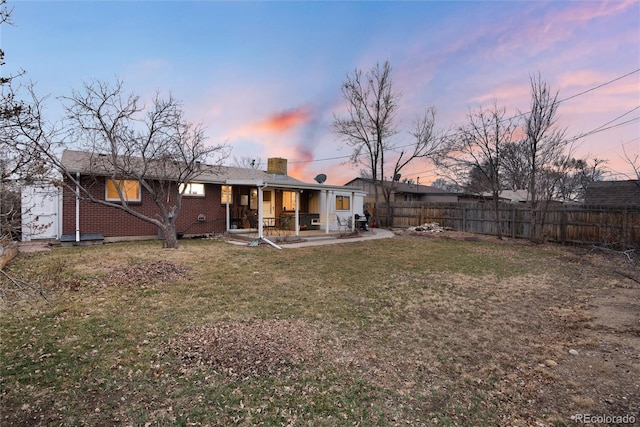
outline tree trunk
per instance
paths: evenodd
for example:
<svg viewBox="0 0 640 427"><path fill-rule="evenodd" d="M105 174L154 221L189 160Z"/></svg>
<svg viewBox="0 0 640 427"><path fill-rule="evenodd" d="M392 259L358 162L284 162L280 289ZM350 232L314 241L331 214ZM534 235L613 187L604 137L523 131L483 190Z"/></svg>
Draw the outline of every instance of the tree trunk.
<svg viewBox="0 0 640 427"><path fill-rule="evenodd" d="M164 224L163 230L163 235L166 248L175 249L179 249L179 244L176 233L174 224Z"/></svg>
<svg viewBox="0 0 640 427"><path fill-rule="evenodd" d="M496 234L498 239L501 240L503 239L501 223L500 218L500 210L499 193L498 193L494 191L493 198L493 205L494 217L496 229Z"/></svg>

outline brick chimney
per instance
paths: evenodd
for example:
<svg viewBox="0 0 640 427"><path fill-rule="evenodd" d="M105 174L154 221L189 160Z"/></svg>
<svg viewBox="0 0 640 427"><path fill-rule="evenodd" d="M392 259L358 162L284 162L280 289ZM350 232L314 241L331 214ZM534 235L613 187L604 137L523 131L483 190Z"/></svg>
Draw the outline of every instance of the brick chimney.
<svg viewBox="0 0 640 427"><path fill-rule="evenodd" d="M287 159L281 158L268 158L267 173L277 175L287 175Z"/></svg>

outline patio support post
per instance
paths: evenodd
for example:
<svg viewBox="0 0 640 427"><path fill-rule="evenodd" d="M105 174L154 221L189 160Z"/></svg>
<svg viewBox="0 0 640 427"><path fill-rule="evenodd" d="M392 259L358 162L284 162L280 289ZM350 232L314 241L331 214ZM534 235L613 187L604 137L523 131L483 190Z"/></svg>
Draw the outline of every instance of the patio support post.
<svg viewBox="0 0 640 427"><path fill-rule="evenodd" d="M351 227L351 232L354 233L356 224L355 218L354 214L355 214L354 210L355 192L351 192L350 199L350 207Z"/></svg>
<svg viewBox="0 0 640 427"><path fill-rule="evenodd" d="M295 194L295 222L294 226L295 232L295 236L299 236L299 215L300 195L300 191L296 191Z"/></svg>
<svg viewBox="0 0 640 427"><path fill-rule="evenodd" d="M264 218L263 207L263 186L258 186L258 235L259 239L263 239L264 238L263 231L263 222Z"/></svg>
<svg viewBox="0 0 640 427"><path fill-rule="evenodd" d="M329 208L330 192L329 190L325 190L325 233L329 235L329 220L330 222L329 213Z"/></svg>
<svg viewBox="0 0 640 427"><path fill-rule="evenodd" d="M228 186L227 189L226 208L226 231L229 232L230 230L230 206L229 202L230 186Z"/></svg>

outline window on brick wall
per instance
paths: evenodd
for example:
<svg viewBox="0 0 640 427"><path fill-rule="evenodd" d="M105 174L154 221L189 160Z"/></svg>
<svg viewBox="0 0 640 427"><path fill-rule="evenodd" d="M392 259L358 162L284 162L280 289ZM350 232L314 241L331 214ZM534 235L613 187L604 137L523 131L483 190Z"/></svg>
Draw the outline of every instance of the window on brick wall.
<svg viewBox="0 0 640 427"><path fill-rule="evenodd" d="M201 183L189 183L185 184L179 184L179 190L184 196L203 197L205 196L205 185Z"/></svg>
<svg viewBox="0 0 640 427"><path fill-rule="evenodd" d="M141 201L141 191L140 182L136 180L118 180L106 179L106 190L105 199L108 201L121 201L118 189L119 188L123 196L126 201Z"/></svg>
<svg viewBox="0 0 640 427"><path fill-rule="evenodd" d="M221 204L225 204L230 203L228 204L233 204L233 194L232 187L227 185L223 185L221 188Z"/></svg>

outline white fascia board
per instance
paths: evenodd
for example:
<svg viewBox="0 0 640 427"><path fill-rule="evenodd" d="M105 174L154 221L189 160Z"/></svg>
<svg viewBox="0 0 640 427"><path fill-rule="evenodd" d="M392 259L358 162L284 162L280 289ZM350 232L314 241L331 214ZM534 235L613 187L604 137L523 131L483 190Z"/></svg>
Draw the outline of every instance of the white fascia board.
<svg viewBox="0 0 640 427"><path fill-rule="evenodd" d="M320 191L322 190L337 191L345 193L352 193L367 194L367 192L360 189L354 187L336 186L332 186L316 184L307 184L305 183L297 184L279 183L271 182L266 182L266 186L273 188L299 189L306 190L316 190Z"/></svg>
<svg viewBox="0 0 640 427"><path fill-rule="evenodd" d="M225 183L227 185L236 185L251 186L262 187L268 184L263 181L264 180L245 180L239 179L241 180L226 180Z"/></svg>
<svg viewBox="0 0 640 427"><path fill-rule="evenodd" d="M223 183L227 185L237 185L274 188L297 190L324 190L335 191L345 193L352 193L364 195L368 193L356 187L344 186L333 186L317 184L296 183L271 182L263 180L254 180L240 179L238 180L227 180Z"/></svg>

